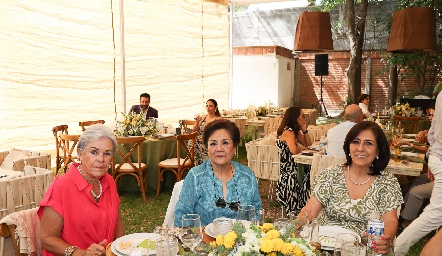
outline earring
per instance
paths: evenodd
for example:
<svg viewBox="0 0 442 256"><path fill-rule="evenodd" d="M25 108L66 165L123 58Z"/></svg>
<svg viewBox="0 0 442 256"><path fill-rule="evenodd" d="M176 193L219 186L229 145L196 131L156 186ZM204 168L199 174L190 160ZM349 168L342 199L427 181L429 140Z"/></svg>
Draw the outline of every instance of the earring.
<svg viewBox="0 0 442 256"><path fill-rule="evenodd" d="M376 156L376 159L379 159L379 156Z"/></svg>
<svg viewBox="0 0 442 256"><path fill-rule="evenodd" d="M351 156L350 152L348 155L349 156Z"/></svg>

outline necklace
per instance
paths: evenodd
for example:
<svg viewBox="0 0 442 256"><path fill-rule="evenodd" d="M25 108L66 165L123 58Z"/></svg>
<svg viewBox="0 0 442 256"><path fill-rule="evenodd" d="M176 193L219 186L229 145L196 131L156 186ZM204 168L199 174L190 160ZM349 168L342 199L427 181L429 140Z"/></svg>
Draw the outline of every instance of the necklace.
<svg viewBox="0 0 442 256"><path fill-rule="evenodd" d="M93 185L93 184L98 182L99 186L99 193L97 196L93 191L93 189L90 190L90 193L93 198L96 202L98 202L102 194L102 186L100 181L98 180L97 180L94 182L92 178L88 175L82 172L81 169L80 164L78 167L78 170L81 175L89 184Z"/></svg>
<svg viewBox="0 0 442 256"><path fill-rule="evenodd" d="M230 164L230 175L231 173L233 178L234 175L234 168L232 164ZM229 176L226 180L221 180L223 179L218 178L222 183L226 183L229 179ZM215 171L212 165L211 166L214 174Z"/></svg>
<svg viewBox="0 0 442 256"><path fill-rule="evenodd" d="M361 183L358 183L354 181L351 177L349 170L349 166L347 166L347 171L349 180L354 184L360 186L358 185L363 185L367 183L373 176L371 176L365 181Z"/></svg>

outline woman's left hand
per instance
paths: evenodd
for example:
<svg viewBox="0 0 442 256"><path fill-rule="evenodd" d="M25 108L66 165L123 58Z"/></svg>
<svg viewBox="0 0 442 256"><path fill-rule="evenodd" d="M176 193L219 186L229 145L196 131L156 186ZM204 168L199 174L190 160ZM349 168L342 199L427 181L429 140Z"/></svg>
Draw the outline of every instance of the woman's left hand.
<svg viewBox="0 0 442 256"><path fill-rule="evenodd" d="M83 255L87 256L91 256L106 255L106 249L104 246L106 245L107 241L105 238L104 240L99 243L100 244L95 244L95 243L89 246Z"/></svg>

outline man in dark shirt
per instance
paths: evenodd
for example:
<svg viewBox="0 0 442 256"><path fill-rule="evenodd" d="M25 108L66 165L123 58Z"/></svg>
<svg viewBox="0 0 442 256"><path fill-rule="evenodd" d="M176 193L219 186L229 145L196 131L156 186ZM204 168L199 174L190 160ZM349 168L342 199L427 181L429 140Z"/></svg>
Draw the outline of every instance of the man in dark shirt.
<svg viewBox="0 0 442 256"><path fill-rule="evenodd" d="M158 111L154 108L149 105L150 103L150 95L147 93L142 93L140 96L140 105L133 105L130 110L129 113L132 112L139 114L141 113L144 119L148 119L149 117L158 118Z"/></svg>

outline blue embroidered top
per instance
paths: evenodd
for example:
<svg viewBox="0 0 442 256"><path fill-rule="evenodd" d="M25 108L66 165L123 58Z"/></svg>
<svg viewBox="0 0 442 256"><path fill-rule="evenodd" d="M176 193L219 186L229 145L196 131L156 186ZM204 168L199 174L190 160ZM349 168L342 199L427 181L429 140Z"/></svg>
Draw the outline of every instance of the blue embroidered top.
<svg viewBox="0 0 442 256"><path fill-rule="evenodd" d="M213 173L211 166L210 159L206 159L201 165L192 168L187 175L184 181L180 196L175 208L174 215L174 224L177 228L181 226L181 219L184 214L195 213L199 215L201 220L201 225L205 226L211 223L215 218L226 217L236 219L238 212L229 209L229 204L224 208L220 208L216 206L216 200L223 197L222 188L222 183ZM255 206L256 213L262 209L262 205L256 178L254 174L249 167L243 165L232 161L235 171L233 178L227 182L228 193L225 201L228 203L240 201L240 205L251 205Z"/></svg>

